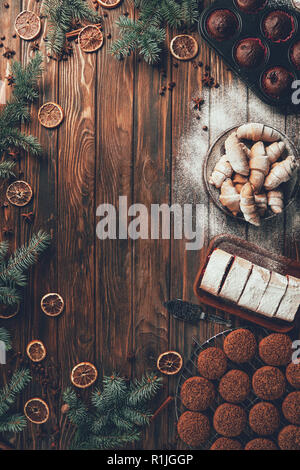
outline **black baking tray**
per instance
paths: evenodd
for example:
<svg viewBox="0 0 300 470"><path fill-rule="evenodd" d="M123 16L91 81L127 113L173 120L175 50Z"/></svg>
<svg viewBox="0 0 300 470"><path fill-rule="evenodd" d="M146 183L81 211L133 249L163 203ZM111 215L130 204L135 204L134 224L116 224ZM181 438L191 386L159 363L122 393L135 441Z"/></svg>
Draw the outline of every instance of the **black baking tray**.
<svg viewBox="0 0 300 470"><path fill-rule="evenodd" d="M216 0L213 4L204 10L201 15L199 22L199 32L206 42L222 57L225 62L259 97L262 100L266 103L273 106L290 106L295 110L300 111L300 105L292 104L292 94L295 90L291 88L291 93L279 98L275 98L271 97L264 92L261 84L264 73L270 68L274 66L281 66L285 68L294 76L295 80L300 80L300 70L297 70L290 58L291 49L296 42L300 40L300 13L296 11L291 2L287 0L286 5L281 5L275 6L274 1L267 1L265 5L261 9L256 12L247 13L240 10L234 0ZM266 38L263 32L263 22L266 15L275 10L285 11L294 18L295 26L295 31L292 37L285 42L275 43ZM206 26L207 20L210 14L217 9L227 9L233 12L236 16L239 22L239 27L237 32L231 39L220 41L216 40L208 34ZM267 53L264 63L255 69L243 68L238 65L234 57L235 46L242 40L247 38L257 38L267 47Z"/></svg>

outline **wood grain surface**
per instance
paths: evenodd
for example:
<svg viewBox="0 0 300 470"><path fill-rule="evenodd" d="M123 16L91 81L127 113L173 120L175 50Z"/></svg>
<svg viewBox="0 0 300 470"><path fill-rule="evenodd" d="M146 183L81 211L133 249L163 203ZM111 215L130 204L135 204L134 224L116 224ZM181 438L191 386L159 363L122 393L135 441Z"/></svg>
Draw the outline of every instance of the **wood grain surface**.
<svg viewBox="0 0 300 470"><path fill-rule="evenodd" d="M39 264L31 270L22 308L17 318L0 322L14 333L14 350L21 353L14 363L1 368L1 383L6 381L11 367L27 363L24 353L27 343L36 337L46 344L48 355L45 364L50 377L50 384L44 385L40 374L32 369L33 381L19 401L20 410L28 397L41 396L50 404L51 414L49 422L41 427L30 424L12 443L19 449L48 449L53 441L58 449L67 449L73 432L60 413L62 390L70 384L70 371L75 364L82 361L91 361L97 366L100 378L116 370L126 376L133 378L155 369L158 354L169 349L177 350L187 359L191 352L193 335L201 342L221 331L223 327L204 322L196 327L181 323L170 317L162 304L169 299L179 298L194 302L193 283L211 237L223 233L238 235L273 251L295 257L295 240L299 240L299 201L292 205L287 212L265 223L258 229L233 220L219 211L203 189L200 193L192 184L182 193L186 203L199 203L203 204L204 248L200 251L185 251L186 240L99 240L96 236L96 210L100 203L109 203L118 207L119 196L127 196L128 207L134 202L146 205L178 202L178 188L183 188L182 159L188 136L198 134L202 149L207 149L224 129L248 121L261 121L284 131L299 146L299 120L297 116L278 111L260 102L245 85L232 74L214 52L210 51L194 30L193 34L199 42L200 52L195 61L178 63L165 49L160 66L149 66L133 54L119 63L109 53L110 42L119 35L116 21L121 14L137 15L130 1L125 0L119 9L106 11L104 22L105 43L102 49L93 54L86 54L73 42L73 56L66 61L57 62L47 58L45 36L46 20L42 19L43 29L38 41L45 56L44 72L40 85L40 98L32 108L32 122L23 129L38 137L45 152L39 160L25 154L18 163L22 177L33 186L34 200L26 209L13 208L1 209L1 227L10 226L15 230L10 242L12 249L25 242L40 228L47 230L52 234L52 246ZM34 0L8 0L9 8L0 7L0 31L6 37L5 44L16 51L16 57L26 64L32 55L31 44L13 37L13 20L23 8L40 12L41 2ZM173 404L151 424L137 448L154 449L183 447L177 440L174 408ZM65 111L64 121L58 129L48 130L38 125L37 114L38 106L48 101L56 101ZM51 319L42 314L40 307L40 298L47 292L59 292L65 299L65 311L59 318ZM168 395L175 395L177 377L169 379L164 378L164 386L153 405L154 411ZM203 88L202 80L207 72L208 65L220 88ZM228 101L228 90L234 90L237 99L232 104L232 112L225 115L221 104ZM0 54L0 76L3 81L7 77L9 61ZM194 110L192 99L201 96L206 99L200 113ZM26 224L21 213L35 211L34 224ZM173 81L175 88L160 96L160 89ZM168 31L166 48L176 31ZM88 398L89 390L81 395Z"/></svg>

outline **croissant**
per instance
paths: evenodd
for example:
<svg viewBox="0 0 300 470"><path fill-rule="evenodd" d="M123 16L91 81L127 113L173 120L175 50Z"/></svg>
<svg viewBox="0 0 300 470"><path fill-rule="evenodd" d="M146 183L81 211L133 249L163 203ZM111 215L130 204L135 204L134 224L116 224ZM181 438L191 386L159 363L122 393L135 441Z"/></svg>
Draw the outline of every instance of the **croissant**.
<svg viewBox="0 0 300 470"><path fill-rule="evenodd" d="M240 194L242 187L248 182L248 178L247 178L244 176L239 174L235 174L234 179L233 177L233 182L238 193Z"/></svg>
<svg viewBox="0 0 300 470"><path fill-rule="evenodd" d="M278 187L282 183L287 182L291 177L297 165L296 160L294 156L289 156L284 160L273 164L270 172L268 176L266 177L264 185L267 190L272 190Z"/></svg>
<svg viewBox="0 0 300 470"><path fill-rule="evenodd" d="M279 190L275 190L277 191L269 191L267 194L268 205L269 205L272 211L276 214L278 214L282 212L284 207L284 199L283 192Z"/></svg>
<svg viewBox="0 0 300 470"><path fill-rule="evenodd" d="M255 194L259 194L263 186L266 176L269 172L270 166L269 158L265 153L265 148L263 142L256 142L251 149L250 160L249 164L250 168L250 176L249 180L253 187Z"/></svg>
<svg viewBox="0 0 300 470"><path fill-rule="evenodd" d="M220 188L225 180L226 178L230 178L232 176L233 170L229 162L228 161L228 157L225 155L220 158L220 159L217 163L209 180L210 184L214 185L216 188Z"/></svg>
<svg viewBox="0 0 300 470"><path fill-rule="evenodd" d="M256 206L254 192L250 182L247 182L243 187L240 196L240 208L243 214L246 221L256 226L260 226L260 219L258 211Z"/></svg>
<svg viewBox="0 0 300 470"><path fill-rule="evenodd" d="M228 208L233 214L235 217L240 211L240 196L233 184L232 180L230 179L226 179L223 183L221 187L220 201L223 206Z"/></svg>
<svg viewBox="0 0 300 470"><path fill-rule="evenodd" d="M247 155L246 146L239 141L235 132L229 136L225 142L225 148L229 163L235 172L243 175L248 177L249 172L249 168Z"/></svg>
<svg viewBox="0 0 300 470"><path fill-rule="evenodd" d="M267 210L268 203L267 196L265 193L261 193L263 194L258 194L254 196L257 209L260 216L263 216Z"/></svg>
<svg viewBox="0 0 300 470"><path fill-rule="evenodd" d="M271 128L259 123L249 123L245 124L238 128L237 133L238 139L244 139L248 140L257 141L274 142L279 140L280 136L278 132Z"/></svg>
<svg viewBox="0 0 300 470"><path fill-rule="evenodd" d="M266 154L269 158L270 163L272 164L276 162L279 159L286 147L284 143L281 141L279 142L275 142L266 148Z"/></svg>

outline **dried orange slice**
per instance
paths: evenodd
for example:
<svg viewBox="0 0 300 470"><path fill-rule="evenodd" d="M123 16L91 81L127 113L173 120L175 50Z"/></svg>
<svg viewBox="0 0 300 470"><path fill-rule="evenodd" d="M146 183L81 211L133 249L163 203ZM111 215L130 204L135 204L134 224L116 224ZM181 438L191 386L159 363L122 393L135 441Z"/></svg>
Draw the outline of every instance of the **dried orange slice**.
<svg viewBox="0 0 300 470"><path fill-rule="evenodd" d="M0 319L9 319L15 317L18 313L20 308L20 304L10 305L5 305L1 304L0 307Z"/></svg>
<svg viewBox="0 0 300 470"><path fill-rule="evenodd" d="M41 125L47 128L54 128L60 125L63 120L64 116L64 112L61 106L56 103L51 102L47 102L40 107L38 114L38 119Z"/></svg>
<svg viewBox="0 0 300 470"><path fill-rule="evenodd" d="M97 0L99 5L105 8L106 8L110 9L118 7L121 4L122 0Z"/></svg>
<svg viewBox="0 0 300 470"><path fill-rule="evenodd" d="M190 60L194 58L198 53L199 48L198 43L191 35L184 34L182 35L178 35L173 38L170 44L170 49L171 53L176 59L181 60Z"/></svg>
<svg viewBox="0 0 300 470"><path fill-rule="evenodd" d="M62 297L57 293L49 293L44 296L41 300L41 308L44 313L49 316L54 317L55 317L61 314L64 308L64 301Z"/></svg>
<svg viewBox="0 0 300 470"><path fill-rule="evenodd" d="M29 400L25 403L24 409L24 413L28 420L35 424L41 424L46 423L49 417L49 408L46 402L43 400L39 398L33 398Z"/></svg>
<svg viewBox="0 0 300 470"><path fill-rule="evenodd" d="M92 385L96 380L98 376L98 373L96 367L92 364L88 362L83 362L78 364L72 369L71 376L71 381L73 385L79 388L86 388Z"/></svg>
<svg viewBox="0 0 300 470"><path fill-rule="evenodd" d="M31 187L27 182L20 180L18 180L9 185L6 192L6 196L9 202L14 205L17 206L22 207L26 205L31 201L33 194L32 188Z"/></svg>
<svg viewBox="0 0 300 470"><path fill-rule="evenodd" d="M27 345L26 352L29 358L34 362L39 362L43 360L46 356L46 349L42 341L37 340L33 340Z"/></svg>
<svg viewBox="0 0 300 470"><path fill-rule="evenodd" d="M38 15L32 11L24 10L16 17L15 22L15 28L16 32L22 39L27 40L32 40L36 38L39 34L41 30L41 23L40 19Z"/></svg>
<svg viewBox="0 0 300 470"><path fill-rule="evenodd" d="M183 361L182 357L178 352L174 351L168 351L166 352L161 354L158 359L157 362L157 367L161 373L165 374L166 375L176 375L181 369L183 365Z"/></svg>
<svg viewBox="0 0 300 470"><path fill-rule="evenodd" d="M94 52L101 48L103 44L104 40L103 35L101 31L98 26L92 25L88 25L81 30L78 36L79 43L81 50L88 53L90 52Z"/></svg>

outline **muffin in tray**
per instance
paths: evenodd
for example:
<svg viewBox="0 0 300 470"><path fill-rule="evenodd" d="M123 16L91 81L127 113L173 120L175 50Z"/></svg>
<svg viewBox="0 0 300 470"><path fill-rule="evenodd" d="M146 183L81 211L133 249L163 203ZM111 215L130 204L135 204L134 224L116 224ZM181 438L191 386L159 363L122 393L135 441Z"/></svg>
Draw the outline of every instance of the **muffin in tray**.
<svg viewBox="0 0 300 470"><path fill-rule="evenodd" d="M227 40L234 36L238 30L239 26L238 20L236 16L232 11L225 9L220 9L212 12L208 17L206 26L208 34L214 39L220 41Z"/></svg>

